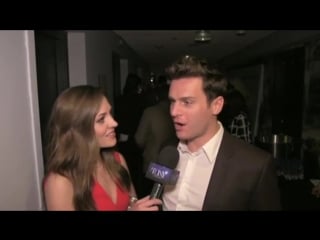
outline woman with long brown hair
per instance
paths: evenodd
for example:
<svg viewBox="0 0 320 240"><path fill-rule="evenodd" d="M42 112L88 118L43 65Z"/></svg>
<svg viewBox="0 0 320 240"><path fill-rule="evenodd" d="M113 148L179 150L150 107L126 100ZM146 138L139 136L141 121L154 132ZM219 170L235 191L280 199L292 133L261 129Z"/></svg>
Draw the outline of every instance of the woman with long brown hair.
<svg viewBox="0 0 320 240"><path fill-rule="evenodd" d="M118 124L111 115L111 105L101 89L89 85L72 87L66 90L58 96L53 107L49 121L48 128L48 138L46 176L44 180L44 191L46 206L47 210L114 210L123 211L128 209L135 210L158 210L158 206L162 202L158 199L151 199L147 196L139 200L132 201L136 196L135 190L130 178L130 174L125 160L121 153L117 152L114 148L117 142L115 130Z"/></svg>

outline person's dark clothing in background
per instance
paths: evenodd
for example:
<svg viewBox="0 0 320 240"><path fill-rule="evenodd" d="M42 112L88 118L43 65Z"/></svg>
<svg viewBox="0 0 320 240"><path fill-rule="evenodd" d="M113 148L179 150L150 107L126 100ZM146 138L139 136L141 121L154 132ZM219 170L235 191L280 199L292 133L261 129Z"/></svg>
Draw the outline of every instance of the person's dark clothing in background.
<svg viewBox="0 0 320 240"><path fill-rule="evenodd" d="M126 158L128 167L132 176L132 180L136 188L137 195L141 197L141 185L142 171L141 173L142 165L142 158L140 149L137 146L134 139L134 135L136 131L138 125L144 108L144 100L143 96L141 92L141 79L135 74L129 74L126 80L125 86L123 90L123 94L115 100L115 118L119 124L119 127L117 128L118 142L118 146L119 150L124 156Z"/></svg>

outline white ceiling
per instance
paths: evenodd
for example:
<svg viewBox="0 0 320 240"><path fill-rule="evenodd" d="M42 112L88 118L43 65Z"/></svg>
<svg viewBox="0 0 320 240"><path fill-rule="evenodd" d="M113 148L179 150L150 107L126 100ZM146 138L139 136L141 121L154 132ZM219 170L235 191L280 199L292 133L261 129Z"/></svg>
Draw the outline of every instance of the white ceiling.
<svg viewBox="0 0 320 240"><path fill-rule="evenodd" d="M162 69L168 65L177 58L182 55L188 54L207 58L210 64L243 48L273 33L273 30L246 30L246 35L239 36L236 34L238 30L210 30L210 32L212 39L209 43L196 43L194 40L196 30L117 30L113 31L118 35L137 53L147 62L150 64L151 70L157 70Z"/></svg>

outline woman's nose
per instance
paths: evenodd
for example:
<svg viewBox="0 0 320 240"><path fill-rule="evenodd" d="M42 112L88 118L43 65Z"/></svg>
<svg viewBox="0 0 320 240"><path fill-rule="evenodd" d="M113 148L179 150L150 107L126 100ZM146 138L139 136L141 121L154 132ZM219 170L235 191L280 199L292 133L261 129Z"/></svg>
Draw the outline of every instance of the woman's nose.
<svg viewBox="0 0 320 240"><path fill-rule="evenodd" d="M118 122L112 117L110 118L112 118L112 122L111 126L113 127L117 127L118 126Z"/></svg>

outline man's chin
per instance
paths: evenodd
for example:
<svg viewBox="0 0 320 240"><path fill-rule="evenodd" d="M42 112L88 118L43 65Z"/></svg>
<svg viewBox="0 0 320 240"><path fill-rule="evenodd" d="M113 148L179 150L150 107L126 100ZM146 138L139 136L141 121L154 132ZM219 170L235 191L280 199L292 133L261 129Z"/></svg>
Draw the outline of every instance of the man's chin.
<svg viewBox="0 0 320 240"><path fill-rule="evenodd" d="M188 140L188 138L184 136L181 136L177 135L178 139L182 142L186 143Z"/></svg>

